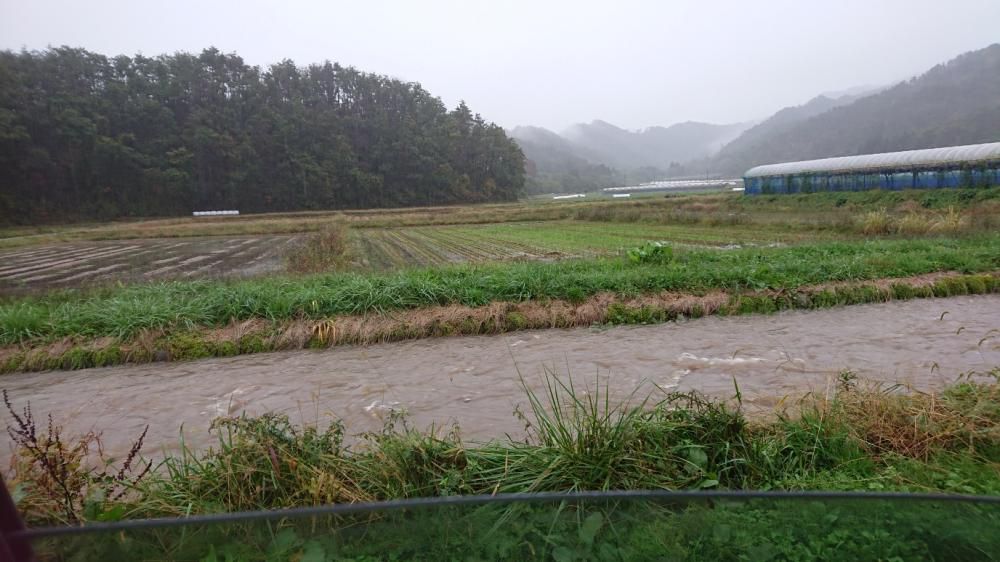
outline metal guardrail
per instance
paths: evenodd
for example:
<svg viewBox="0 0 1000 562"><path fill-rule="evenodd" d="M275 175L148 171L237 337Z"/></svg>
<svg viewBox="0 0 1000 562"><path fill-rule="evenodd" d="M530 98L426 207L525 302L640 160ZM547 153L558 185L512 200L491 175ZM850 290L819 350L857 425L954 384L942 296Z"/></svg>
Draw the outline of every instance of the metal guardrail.
<svg viewBox="0 0 1000 562"><path fill-rule="evenodd" d="M788 528L766 529L780 533L803 533L798 527L805 525L822 535L842 524L853 532L870 529L890 534L901 532L919 536L940 532L940 536L928 536L927 541L942 543L947 549L964 548L960 553L974 552L977 559L992 560L989 549L1000 544L1000 497L963 495L859 492L755 491L627 491L513 494L435 497L286 509L91 523L75 526L24 528L5 484L0 491L0 560L34 561L33 545L43 559L59 560L77 555L80 548L94 548L92 556L130 556L129 548L147 548L165 543L188 541L184 548L208 549L256 541L266 545L281 529L298 532L309 542L338 536L341 544L372 548L387 531L396 535L398 540L384 543L393 549L408 541L416 551L436 544L444 527L449 535L473 541L479 546L493 539L482 532L484 522L502 521L509 510L538 515L544 520L563 525L556 538L564 542L578 541L575 526L566 527L568 513L602 513L611 526L645 525L659 517L666 529L685 525L685 517L693 512L700 525L689 538L710 537L716 530L711 527L716 515L739 517L751 512L780 515ZM928 523L935 531L907 529L908 521L922 521L925 513L937 519ZM819 521L815 514L825 517L839 511L842 518ZM954 529L965 533L956 540ZM906 516L894 522L892 517L901 515Z"/></svg>

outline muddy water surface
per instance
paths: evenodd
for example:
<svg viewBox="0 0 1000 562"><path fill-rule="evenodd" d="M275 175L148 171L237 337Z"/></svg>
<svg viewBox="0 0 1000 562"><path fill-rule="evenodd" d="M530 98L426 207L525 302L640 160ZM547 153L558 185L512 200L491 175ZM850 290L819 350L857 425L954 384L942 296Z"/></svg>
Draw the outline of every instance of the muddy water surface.
<svg viewBox="0 0 1000 562"><path fill-rule="evenodd" d="M921 389L937 389L954 380L958 373L1000 366L1000 296L978 296L858 306L811 312L793 311L770 316L717 317L651 326L516 332L504 336L448 338L360 347L254 355L180 363L6 375L0 381L17 406L29 400L37 416L49 413L71 433L100 430L110 450L119 452L149 423L146 453L176 448L182 423L186 440L200 447L214 439L207 431L211 419L223 415L284 411L296 422L341 417L352 434L379 428L388 410L405 410L415 426L459 424L464 437L480 440L523 432L523 425L511 414L517 405L526 405L518 373L538 389L546 369L565 375L568 371L580 386L607 384L619 400L638 388L642 394L659 388L684 391L694 389L723 398L731 398L736 380L748 406L762 411L772 408L783 398L830 390L842 369L852 369L865 378L909 384Z"/></svg>

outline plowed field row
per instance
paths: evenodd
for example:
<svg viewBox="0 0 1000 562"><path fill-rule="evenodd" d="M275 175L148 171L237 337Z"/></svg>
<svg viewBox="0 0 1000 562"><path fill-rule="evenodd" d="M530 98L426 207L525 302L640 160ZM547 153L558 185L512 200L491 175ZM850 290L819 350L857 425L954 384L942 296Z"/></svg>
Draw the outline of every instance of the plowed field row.
<svg viewBox="0 0 1000 562"><path fill-rule="evenodd" d="M169 240L140 240L67 244L18 251L0 252L0 293L16 293L48 288L67 287L114 281L135 281L172 278L191 278L211 276L246 276L282 270L282 254L295 237L287 236L263 236L265 237L201 238L183 241Z"/></svg>
<svg viewBox="0 0 1000 562"><path fill-rule="evenodd" d="M428 266L448 263L552 259L568 257L588 257L613 254L648 241L665 241L684 246L721 247L793 243L799 240L784 232L738 226L673 226L572 221L496 224L488 225L361 229L354 231L360 267L379 269L413 266Z"/></svg>

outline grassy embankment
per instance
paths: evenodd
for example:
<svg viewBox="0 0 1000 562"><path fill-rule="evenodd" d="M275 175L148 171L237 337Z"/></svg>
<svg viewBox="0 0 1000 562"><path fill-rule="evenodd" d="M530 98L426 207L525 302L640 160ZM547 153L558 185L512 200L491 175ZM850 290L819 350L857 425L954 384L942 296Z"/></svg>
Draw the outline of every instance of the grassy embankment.
<svg viewBox="0 0 1000 562"><path fill-rule="evenodd" d="M217 419L218 445L207 451L183 450L140 478L145 466L137 461L119 474L120 460L95 473L79 468L80 450L71 441L23 429L21 455L9 484L30 524L55 524L374 501L385 499L518 492L660 489L677 490L854 490L1000 494L1000 371L967 375L937 396L862 385L845 371L834 395L809 397L773 418L751 422L740 413L738 397L726 405L683 393L613 405L599 387L584 393L550 377L547 395L528 395L527 441L500 440L477 444L465 443L456 432L417 431L395 416L381 430L348 447L342 424L300 427L277 415ZM841 502L805 501L651 505L623 502L540 504L500 508L433 510L342 519L312 518L294 521L108 534L55 541L49 545L66 553L139 553L156 558L264 560L293 559L308 552L375 559L444 556L453 548L488 559L589 559L594 556L614 559L657 558L728 559L763 550L780 559L934 558L989 559L987 553L996 548L1000 509L910 504L861 504L853 511ZM62 476L52 476L50 466L70 466ZM93 451L96 437L83 438Z"/></svg>
<svg viewBox="0 0 1000 562"><path fill-rule="evenodd" d="M386 273L346 273L233 281L185 281L108 288L89 292L65 292L11 300L0 307L0 371L75 368L122 363L232 355L261 351L398 340L439 335L495 333L520 329L587 325L661 322L684 316L762 312L921 297L1000 292L1000 237L995 234L949 239L859 241L818 243L784 248L755 248L726 251L682 249L667 263L633 263L623 258L560 261L553 263L522 262L415 269Z"/></svg>

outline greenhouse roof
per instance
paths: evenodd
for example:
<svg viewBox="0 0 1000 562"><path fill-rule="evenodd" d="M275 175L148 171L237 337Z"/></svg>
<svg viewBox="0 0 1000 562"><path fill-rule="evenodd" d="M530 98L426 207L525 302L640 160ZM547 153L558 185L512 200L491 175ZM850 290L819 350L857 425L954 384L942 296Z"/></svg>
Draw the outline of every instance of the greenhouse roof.
<svg viewBox="0 0 1000 562"><path fill-rule="evenodd" d="M1000 142L991 143L906 151L841 157L764 165L752 168L745 173L744 177L774 176L804 173L857 171L893 168L922 167L953 163L976 162L994 160L1000 161Z"/></svg>

